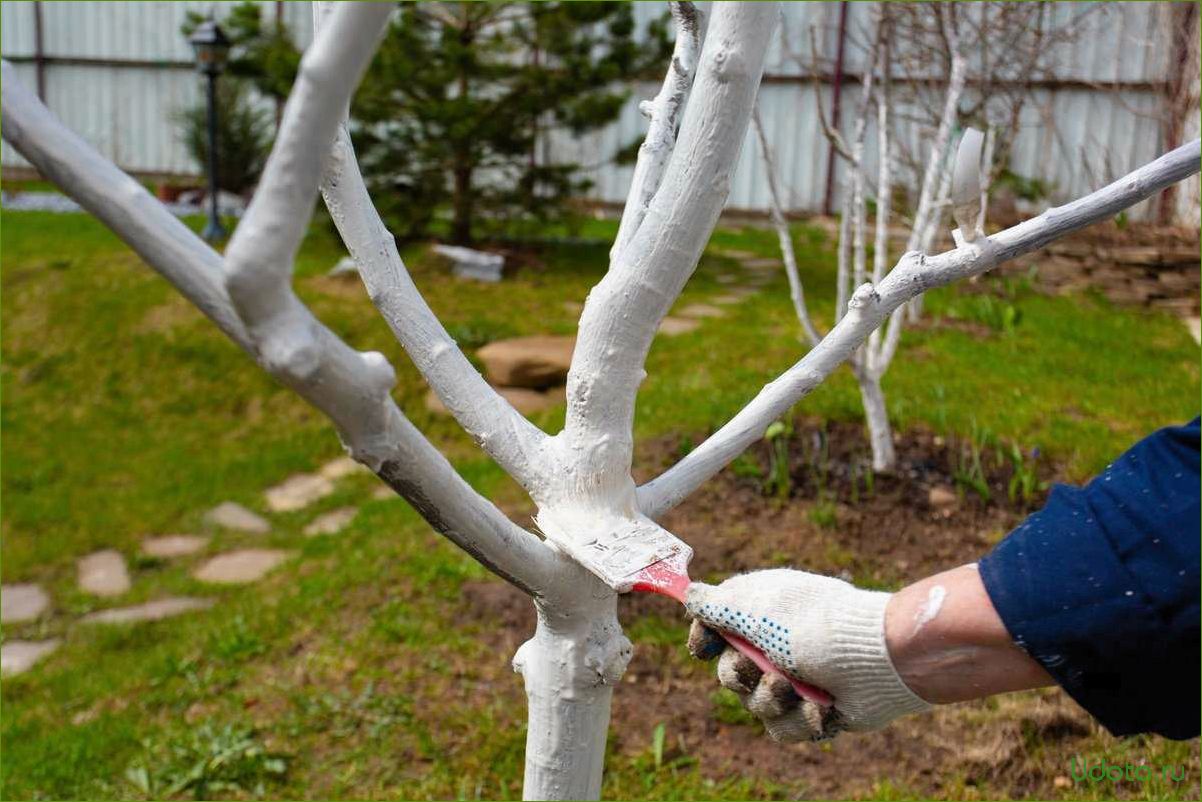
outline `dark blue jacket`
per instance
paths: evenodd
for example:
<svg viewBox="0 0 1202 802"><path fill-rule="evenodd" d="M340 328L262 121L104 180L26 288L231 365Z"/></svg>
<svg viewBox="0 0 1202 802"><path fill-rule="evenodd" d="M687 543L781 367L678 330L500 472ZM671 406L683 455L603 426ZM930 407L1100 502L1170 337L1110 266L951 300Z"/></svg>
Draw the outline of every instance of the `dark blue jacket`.
<svg viewBox="0 0 1202 802"><path fill-rule="evenodd" d="M1199 418L1184 426L1161 429L1133 446L1084 488L1055 485L1045 506L1006 537L979 565L984 585L1010 634L1070 695L1116 736L1150 731L1179 740L1200 735L1199 557L1200 529Z"/></svg>

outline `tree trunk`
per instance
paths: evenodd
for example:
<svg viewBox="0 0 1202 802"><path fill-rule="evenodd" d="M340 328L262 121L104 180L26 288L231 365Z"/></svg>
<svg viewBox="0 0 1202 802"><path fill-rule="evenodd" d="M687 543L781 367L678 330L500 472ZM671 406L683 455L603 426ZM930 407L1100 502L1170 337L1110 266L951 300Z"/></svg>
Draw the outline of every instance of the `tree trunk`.
<svg viewBox="0 0 1202 802"><path fill-rule="evenodd" d="M867 368L855 371L861 394L865 413L872 453L872 467L875 472L891 471L895 467L896 460L891 429L887 414L885 399L880 384L880 378Z"/></svg>
<svg viewBox="0 0 1202 802"><path fill-rule="evenodd" d="M520 647L513 660L514 669L523 675L528 702L528 721L523 798L529 800L594 800L599 798L613 689L620 679L633 652L630 642L623 634L616 616L616 593L574 563L568 571L561 600L536 600L538 619L534 636Z"/></svg>
<svg viewBox="0 0 1202 802"><path fill-rule="evenodd" d="M453 243L459 245L470 245L472 241L472 222L474 203L474 197L472 189L472 168L464 159L461 163L458 158L454 170L454 182L452 204L453 208L452 235Z"/></svg>

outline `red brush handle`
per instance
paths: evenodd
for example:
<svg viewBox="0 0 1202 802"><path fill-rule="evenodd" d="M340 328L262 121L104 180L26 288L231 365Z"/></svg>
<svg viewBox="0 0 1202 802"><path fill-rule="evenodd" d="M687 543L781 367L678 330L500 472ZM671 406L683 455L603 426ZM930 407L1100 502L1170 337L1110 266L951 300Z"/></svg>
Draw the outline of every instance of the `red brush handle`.
<svg viewBox="0 0 1202 802"><path fill-rule="evenodd" d="M683 604L687 589L691 582L687 573L687 566L670 560L665 560L647 567L638 573L637 578L632 587L634 591L656 593L670 597ZM759 649L741 636L725 630L715 629L731 646L746 656L765 673L779 673L787 679L799 697L824 707L831 706L834 700L828 693L816 687L800 681L784 673Z"/></svg>

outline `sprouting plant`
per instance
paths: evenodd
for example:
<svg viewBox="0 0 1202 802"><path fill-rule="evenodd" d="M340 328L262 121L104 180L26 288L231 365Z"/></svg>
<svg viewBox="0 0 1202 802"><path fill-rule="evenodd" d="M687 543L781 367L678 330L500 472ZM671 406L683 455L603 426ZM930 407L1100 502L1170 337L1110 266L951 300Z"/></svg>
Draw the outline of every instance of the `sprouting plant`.
<svg viewBox="0 0 1202 802"><path fill-rule="evenodd" d="M997 443L989 429L979 426L974 417L970 435L967 441L962 441L957 452L957 464L953 472L953 477L958 487L963 491L971 490L977 493L984 503L991 499L991 493L983 466L982 455L986 448Z"/></svg>
<svg viewBox="0 0 1202 802"><path fill-rule="evenodd" d="M1048 482L1039 480L1035 468L1035 461L1040 453L1038 447L1032 450L1029 461L1017 444L1012 444L1008 455L1012 469L1012 473L1008 486L1008 492L1009 500L1013 503L1020 501L1023 507L1027 507L1034 501L1036 494L1048 488Z"/></svg>
<svg viewBox="0 0 1202 802"><path fill-rule="evenodd" d="M860 489L861 483L863 483L863 494L867 497L874 495L875 473L870 466L856 461L851 465L851 504L858 504L861 496Z"/></svg>
<svg viewBox="0 0 1202 802"><path fill-rule="evenodd" d="M663 763L664 745L666 730L665 724L661 722L655 728L653 732L652 743L652 752L654 764L656 770L660 769Z"/></svg>
<svg viewBox="0 0 1202 802"><path fill-rule="evenodd" d="M791 481L788 462L788 442L792 432L792 426L784 421L778 420L769 425L763 435L769 449L769 465L767 478L764 482L764 490L766 494L774 495L781 501L787 499L791 490Z"/></svg>

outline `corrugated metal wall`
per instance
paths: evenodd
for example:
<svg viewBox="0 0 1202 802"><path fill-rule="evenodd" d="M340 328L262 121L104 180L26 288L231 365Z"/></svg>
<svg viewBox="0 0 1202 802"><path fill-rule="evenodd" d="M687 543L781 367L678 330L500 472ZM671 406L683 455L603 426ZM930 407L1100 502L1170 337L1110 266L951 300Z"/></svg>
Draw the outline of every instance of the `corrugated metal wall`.
<svg viewBox="0 0 1202 802"><path fill-rule="evenodd" d="M222 17L235 2L32 2L28 0L5 0L0 3L0 54L13 61L19 75L32 89L36 84L35 4L40 6L46 104L64 122L126 171L172 174L196 174L199 169L184 149L174 117L181 110L198 102L202 81L192 68L193 52L179 30L189 11ZM264 3L265 14L270 20L279 12L302 45L311 39L311 15L309 2ZM26 162L6 142L0 152L3 166L26 166Z"/></svg>
<svg viewBox="0 0 1202 802"><path fill-rule="evenodd" d="M45 87L48 106L68 124L126 170L154 173L197 173L197 167L185 153L172 117L181 108L196 102L200 80L190 68L191 51L178 30L188 10L224 16L232 2L55 2L41 4ZM1163 3L1051 3L1053 26L1078 16L1087 5L1101 6L1081 20L1076 38L1057 52L1055 75L1063 84L1040 90L1025 110L1022 128L1013 148L1012 169L1021 175L1042 177L1052 188L1052 200L1059 202L1098 187L1159 154L1163 145L1157 84L1166 77L1170 56ZM827 168L827 146L817 125L816 102L830 108L830 85L803 76L812 60L809 30L814 29L824 53L834 53L839 3L784 3L784 35L798 59L788 56L777 37L770 50L760 104L792 210L815 211L822 207ZM548 152L589 165L595 200L618 203L624 200L632 168L612 163L611 154L643 136L646 122L637 111L637 100L655 94L657 84L637 85L618 122L580 140L553 137ZM16 60L21 79L35 85L34 3L27 0L0 1L0 53ZM767 208L767 189L754 141L749 133L736 173L729 206L761 210ZM282 15L302 46L312 37L308 2L264 3L266 16ZM852 36L866 28L871 4L849 3L848 28ZM853 81L844 84L842 124L849 128L860 87ZM642 22L664 13L662 2L638 2L636 14ZM863 70L861 50L849 46L844 69L854 76ZM4 166L24 163L6 144L0 153ZM901 137L913 149L923 133L912 126ZM867 161L875 161L875 135L869 131ZM1133 217L1149 213L1146 204Z"/></svg>

